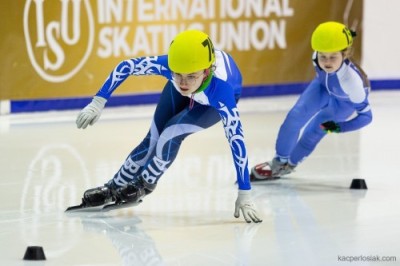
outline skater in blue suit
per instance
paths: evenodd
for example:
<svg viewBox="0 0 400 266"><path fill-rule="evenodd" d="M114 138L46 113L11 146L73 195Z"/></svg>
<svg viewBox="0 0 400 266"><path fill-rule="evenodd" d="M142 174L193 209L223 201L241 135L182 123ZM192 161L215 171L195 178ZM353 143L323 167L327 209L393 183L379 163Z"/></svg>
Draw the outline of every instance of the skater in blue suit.
<svg viewBox="0 0 400 266"><path fill-rule="evenodd" d="M354 33L341 23L331 21L320 24L312 34L311 45L314 51L313 60L316 76L302 94L289 112L280 128L276 142L276 153L271 162L260 163L251 169L252 178L256 181L262 179L274 179L292 172L301 161L312 153L323 137L330 133L343 133L361 129L372 121L372 113L368 100L368 96L370 88L368 80L362 69L350 61ZM303 134L300 133L303 128Z"/></svg>
<svg viewBox="0 0 400 266"><path fill-rule="evenodd" d="M167 80L155 112L149 131L141 143L130 153L125 162L113 178L103 186L87 190L84 194L81 207L89 207L105 205L114 206L134 205L140 203L144 197L154 190L160 177L166 172L176 158L182 141L189 135L208 128L221 121L232 153L239 189L235 207L234 216L238 219L241 210L246 222L261 222L251 197L251 189L248 166L248 156L244 140L243 131L237 106L242 91L242 76L236 64L230 55L222 51L214 50L213 44L206 33L196 30L186 30L177 35L171 44L167 55L136 58L126 60L117 65L104 84L93 98L92 102L81 111L76 120L77 127L83 129L97 121L107 101L118 86L129 76L152 75L164 76Z"/></svg>

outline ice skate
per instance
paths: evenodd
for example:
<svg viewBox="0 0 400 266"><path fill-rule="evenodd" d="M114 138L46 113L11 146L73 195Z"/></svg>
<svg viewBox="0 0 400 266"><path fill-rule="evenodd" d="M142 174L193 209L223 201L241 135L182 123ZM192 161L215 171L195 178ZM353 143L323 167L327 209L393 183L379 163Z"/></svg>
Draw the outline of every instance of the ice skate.
<svg viewBox="0 0 400 266"><path fill-rule="evenodd" d="M66 212L77 211L100 211L105 212L116 209L129 207L136 206L141 203L143 198L154 190L157 184L150 184L146 182L140 176L138 179L130 182L124 186L116 188L111 184L106 184L103 186L91 189L85 191L80 205L74 206L67 208Z"/></svg>
<svg viewBox="0 0 400 266"><path fill-rule="evenodd" d="M280 178L285 175L289 174L294 171L295 166L291 165L290 164L286 162L281 162L279 159L275 158L270 162L265 162L257 165L252 168L250 176L251 182L263 181L268 180L275 180Z"/></svg>
<svg viewBox="0 0 400 266"><path fill-rule="evenodd" d="M100 210L102 209L104 205L116 200L115 196L113 194L112 189L107 183L103 186L90 189L89 189L85 191L82 199L82 203L79 205L68 207L65 212L77 211L81 210L90 211L90 210L95 211Z"/></svg>
<svg viewBox="0 0 400 266"><path fill-rule="evenodd" d="M271 166L271 162L266 162L258 164L251 169L250 177L250 181L253 182L263 181L268 180L275 180L281 178L278 176L274 176L272 173Z"/></svg>

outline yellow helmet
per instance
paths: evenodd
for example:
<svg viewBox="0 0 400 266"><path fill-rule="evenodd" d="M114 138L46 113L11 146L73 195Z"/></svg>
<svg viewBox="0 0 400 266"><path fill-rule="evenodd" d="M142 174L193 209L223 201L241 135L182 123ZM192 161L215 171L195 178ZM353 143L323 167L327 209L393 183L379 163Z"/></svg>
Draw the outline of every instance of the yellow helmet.
<svg viewBox="0 0 400 266"><path fill-rule="evenodd" d="M351 46L353 42L353 35L351 31L343 24L337 22L329 21L331 22L326 22L319 25L314 31L311 38L311 43L312 49L318 52L336 52L341 51Z"/></svg>
<svg viewBox="0 0 400 266"><path fill-rule="evenodd" d="M215 59L214 47L208 35L201 31L197 30L187 30L178 34L171 43L169 48L168 55L168 63L169 67L173 72L177 73L181 73L185 74L192 73L208 68L214 63Z"/></svg>

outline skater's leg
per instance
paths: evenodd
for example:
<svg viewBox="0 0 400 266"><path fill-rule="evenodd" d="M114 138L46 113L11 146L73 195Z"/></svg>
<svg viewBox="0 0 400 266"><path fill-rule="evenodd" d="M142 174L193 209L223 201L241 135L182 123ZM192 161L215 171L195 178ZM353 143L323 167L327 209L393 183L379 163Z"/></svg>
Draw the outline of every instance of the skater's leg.
<svg viewBox="0 0 400 266"><path fill-rule="evenodd" d="M325 137L327 133L319 127L321 124L327 121L343 121L347 119L355 110L350 105L343 102L338 101L332 97L329 102L329 105L316 115L305 128L303 133L296 146L293 150L290 156L289 161L292 165L296 165L310 155L314 150L323 137Z"/></svg>
<svg viewBox="0 0 400 266"><path fill-rule="evenodd" d="M146 181L151 184L155 184L158 180L165 172L173 162L176 157L182 142L187 136L194 133L210 127L220 121L221 119L218 113L214 108L196 103L191 109L187 108L171 119L167 124L165 128L161 133L159 140L154 151L153 158L144 168L141 174Z"/></svg>
<svg viewBox="0 0 400 266"><path fill-rule="evenodd" d="M289 112L280 128L276 142L276 155L282 160L287 160L293 149L296 145L299 138L300 133L302 129L316 113L328 103L329 96L325 88L321 87L317 80L313 80L299 98L296 103Z"/></svg>
<svg viewBox="0 0 400 266"><path fill-rule="evenodd" d="M254 166L251 170L251 176L252 180L276 179L281 176L292 172L294 168L288 164L289 157L292 151L297 144L301 131L310 120L316 114L325 106L328 104L329 96L325 88L321 87L317 80L313 80L299 98L295 104L288 113L283 123L280 128L275 145L276 153L274 157L271 161L261 163Z"/></svg>
<svg viewBox="0 0 400 266"><path fill-rule="evenodd" d="M87 190L84 194L83 199L83 205L92 206L99 206L117 200L117 189L120 187L125 186L137 176L143 167L147 164L150 157L154 150L159 137L159 132L162 131L169 119L181 111L187 106L189 105L189 99L180 95L173 86L172 82L167 82L161 95L159 103L156 108L150 129L143 141L133 150L119 170L110 181L103 186Z"/></svg>
<svg viewBox="0 0 400 266"><path fill-rule="evenodd" d="M145 165L147 165L152 155L160 135L160 133L164 128L167 122L173 117L180 112L187 106L189 105L189 97L184 97L174 88L172 83L168 82L164 88L154 114L150 129L143 141L132 151L120 169L110 181L114 186L119 187L123 186L134 179L141 171Z"/></svg>
<svg viewBox="0 0 400 266"><path fill-rule="evenodd" d="M158 180L175 160L181 144L184 139L189 135L209 127L220 121L220 117L217 111L211 107L198 104L194 104L193 108L186 108L170 120L166 125L164 129L161 133L155 149L152 154L152 158L149 162L143 169L140 174L136 176L133 180L126 185L117 189L117 194L119 198L126 202L140 202L143 198L154 190Z"/></svg>

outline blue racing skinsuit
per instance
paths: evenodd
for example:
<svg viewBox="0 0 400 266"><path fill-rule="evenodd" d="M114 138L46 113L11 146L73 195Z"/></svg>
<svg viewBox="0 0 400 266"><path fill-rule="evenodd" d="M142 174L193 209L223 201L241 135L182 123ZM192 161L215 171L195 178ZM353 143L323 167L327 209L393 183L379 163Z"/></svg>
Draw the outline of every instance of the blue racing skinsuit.
<svg viewBox="0 0 400 266"><path fill-rule="evenodd" d="M195 93L190 97L182 96L178 90L178 85L172 80L172 73L168 66L168 55L136 58L123 61L115 68L96 95L108 99L116 88L130 75L162 75L168 80L163 90L152 121L150 129L143 141L132 151L112 180L113 185L122 186L141 175L147 183L155 184L176 158L178 151L183 140L189 135L209 127L222 120L223 125L231 150L236 171L239 190L250 190L250 185L248 167L248 157L245 145L242 127L236 103L240 98L242 87L242 76L237 66L231 57L225 52L216 50L215 70L208 86L200 92Z"/></svg>
<svg viewBox="0 0 400 266"><path fill-rule="evenodd" d="M340 126L340 132L347 132L357 130L369 124L372 120L372 112L368 101L369 87L363 80L361 73L352 62L346 59L335 73L327 73L318 66L316 57L318 53L314 53L313 58L314 65L316 72L316 76L308 86L299 98L288 114L280 128L276 144L276 156L282 160L288 160L290 164L296 165L309 155L315 148L319 142L327 133L320 128L320 124L329 121L334 121ZM304 130L300 137L300 131L304 126Z"/></svg>

